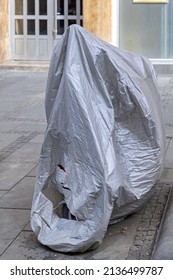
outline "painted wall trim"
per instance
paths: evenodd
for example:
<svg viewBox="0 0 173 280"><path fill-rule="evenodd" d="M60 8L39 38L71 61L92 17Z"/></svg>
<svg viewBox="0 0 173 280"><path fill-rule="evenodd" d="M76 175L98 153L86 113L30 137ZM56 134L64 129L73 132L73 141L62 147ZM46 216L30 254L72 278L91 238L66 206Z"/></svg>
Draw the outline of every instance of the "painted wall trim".
<svg viewBox="0 0 173 280"><path fill-rule="evenodd" d="M151 59L149 60L153 63L151 64L160 65L173 65L173 59Z"/></svg>
<svg viewBox="0 0 173 280"><path fill-rule="evenodd" d="M119 10L119 0L112 0L112 20L111 18L112 26L112 32L111 32L112 34L111 43L115 46L119 47L119 36L120 38L119 29L119 13L120 15Z"/></svg>

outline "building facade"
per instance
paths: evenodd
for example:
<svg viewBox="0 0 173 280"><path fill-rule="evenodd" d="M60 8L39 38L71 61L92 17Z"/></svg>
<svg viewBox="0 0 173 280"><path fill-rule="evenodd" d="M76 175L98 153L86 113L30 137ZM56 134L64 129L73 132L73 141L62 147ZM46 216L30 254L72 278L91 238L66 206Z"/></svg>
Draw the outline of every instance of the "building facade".
<svg viewBox="0 0 173 280"><path fill-rule="evenodd" d="M64 0L0 0L0 61L13 60L49 60L53 49L56 43L60 38L67 27L68 26L76 23L86 28L104 40L123 49L139 53L148 57L154 62L171 64L173 57L173 0L124 0Z"/></svg>
<svg viewBox="0 0 173 280"><path fill-rule="evenodd" d="M0 0L0 61L4 61L9 59L9 46L10 42L9 37L9 5L8 1L4 0Z"/></svg>

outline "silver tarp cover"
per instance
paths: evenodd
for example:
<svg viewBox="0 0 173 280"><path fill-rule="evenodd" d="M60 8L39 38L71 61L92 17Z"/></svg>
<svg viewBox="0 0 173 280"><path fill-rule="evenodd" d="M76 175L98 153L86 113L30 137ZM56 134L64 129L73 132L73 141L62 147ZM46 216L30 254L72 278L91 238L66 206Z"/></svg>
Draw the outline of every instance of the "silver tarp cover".
<svg viewBox="0 0 173 280"><path fill-rule="evenodd" d="M55 250L63 252L83 252L89 249L93 249L101 243L110 223L115 223L129 214L139 209L152 193L153 186L160 175L162 168L164 156L164 129L159 96L157 90L155 73L149 60L136 54L124 51L103 41L78 25L73 25L68 28L55 48L51 60L48 77L45 103L47 122L47 129L42 147L31 213L31 225L40 242Z"/></svg>

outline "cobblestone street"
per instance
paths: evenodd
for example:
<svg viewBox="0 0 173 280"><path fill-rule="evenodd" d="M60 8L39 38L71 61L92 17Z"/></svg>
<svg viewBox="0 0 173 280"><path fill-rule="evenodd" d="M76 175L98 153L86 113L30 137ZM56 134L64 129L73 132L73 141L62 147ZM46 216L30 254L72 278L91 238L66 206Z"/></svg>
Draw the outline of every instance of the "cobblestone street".
<svg viewBox="0 0 173 280"><path fill-rule="evenodd" d="M141 259L145 260L146 259L150 259L153 249L162 217L164 212L165 205L167 201L170 190L173 185L169 183L158 182L155 187L155 188L154 192L152 196L149 200L146 206L145 206L137 213L133 215L140 215L140 220L136 230L136 234L135 234L133 243L129 250L128 254L127 259Z"/></svg>

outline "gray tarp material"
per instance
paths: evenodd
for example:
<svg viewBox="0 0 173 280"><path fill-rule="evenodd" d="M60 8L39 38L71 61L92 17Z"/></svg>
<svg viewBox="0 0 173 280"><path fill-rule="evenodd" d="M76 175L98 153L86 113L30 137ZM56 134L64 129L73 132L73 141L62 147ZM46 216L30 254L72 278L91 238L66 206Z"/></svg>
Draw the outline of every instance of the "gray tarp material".
<svg viewBox="0 0 173 280"><path fill-rule="evenodd" d="M45 103L47 120L47 127L41 153L31 214L31 225L40 242L55 250L63 252L83 252L89 249L93 249L101 243L110 223L114 223L140 208L149 196L154 185L161 173L164 155L164 129L159 96L156 87L156 79L152 65L146 58L119 49L106 43L78 25L72 25L66 31L54 50L49 70Z"/></svg>

